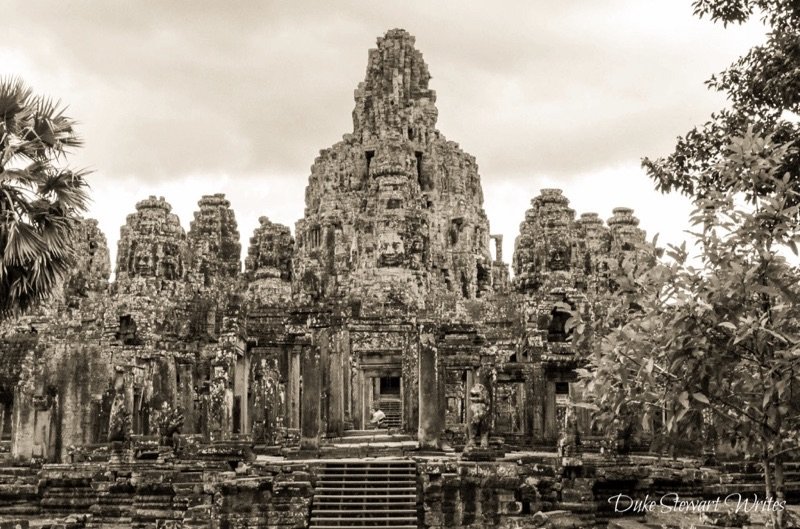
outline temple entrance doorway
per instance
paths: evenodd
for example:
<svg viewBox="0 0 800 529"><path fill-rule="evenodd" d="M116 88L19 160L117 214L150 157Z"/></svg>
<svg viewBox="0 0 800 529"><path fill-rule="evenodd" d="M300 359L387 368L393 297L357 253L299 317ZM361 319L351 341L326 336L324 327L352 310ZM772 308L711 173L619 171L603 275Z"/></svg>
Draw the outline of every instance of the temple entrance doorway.
<svg viewBox="0 0 800 529"><path fill-rule="evenodd" d="M402 411L401 378L398 376L383 376L379 378L378 389L378 394L375 396L380 408L386 415L386 424L389 429L400 429L402 426Z"/></svg>
<svg viewBox="0 0 800 529"><path fill-rule="evenodd" d="M370 427L370 420L373 404L377 404L379 409L383 411L386 416L385 423L389 429L403 429L403 383L400 368L396 369L371 369L363 371L364 389L364 396L362 410L363 423L366 430Z"/></svg>

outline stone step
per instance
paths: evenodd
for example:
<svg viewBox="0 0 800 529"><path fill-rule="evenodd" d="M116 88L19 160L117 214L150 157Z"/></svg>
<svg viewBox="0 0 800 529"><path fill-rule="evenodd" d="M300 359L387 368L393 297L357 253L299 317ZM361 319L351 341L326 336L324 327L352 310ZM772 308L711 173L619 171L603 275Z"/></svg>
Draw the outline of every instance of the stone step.
<svg viewBox="0 0 800 529"><path fill-rule="evenodd" d="M322 470L313 496L310 528L357 528L361 529L373 527L390 528L417 528L417 488L415 463L405 460L384 461L352 461L328 462Z"/></svg>
<svg viewBox="0 0 800 529"><path fill-rule="evenodd" d="M416 517L389 517L377 518L353 517L343 517L339 518L315 518L311 520L311 526L316 527L331 524L335 527L342 527L342 525L365 527L375 526L376 523L380 523L382 527L393 527L397 525L411 525L416 523Z"/></svg>
<svg viewBox="0 0 800 529"><path fill-rule="evenodd" d="M412 469L397 467L395 468L389 467L383 468L366 469L352 468L344 468L326 469L320 476L327 476L337 477L342 476L351 476L355 474L381 475L400 476L416 476L416 470Z"/></svg>
<svg viewBox="0 0 800 529"><path fill-rule="evenodd" d="M356 436L349 436L330 438L326 439L327 442L335 444L349 444L375 442L401 442L414 441L411 436L404 434L399 434L389 433L384 430L372 430L369 434L365 434Z"/></svg>
<svg viewBox="0 0 800 529"><path fill-rule="evenodd" d="M348 500L371 500L378 499L387 500L415 499L417 494L404 494L400 492L396 493L389 493L390 489L386 491L374 491L374 494L362 494L356 495L352 494L348 494L343 491L338 494L332 491L323 491L318 496L320 499L329 500L343 499Z"/></svg>
<svg viewBox="0 0 800 529"><path fill-rule="evenodd" d="M352 467L342 467L328 468L323 471L322 475L341 475L345 474L349 475L358 473L365 474L371 474L416 475L416 470L411 468L403 467L390 467L385 467L366 468Z"/></svg>
<svg viewBox="0 0 800 529"><path fill-rule="evenodd" d="M335 514L359 514L379 516L384 514L389 515L416 515L416 508L388 508L382 509L380 513L377 513L363 509L351 508L348 504L340 509L318 509L314 512L320 515Z"/></svg>
<svg viewBox="0 0 800 529"><path fill-rule="evenodd" d="M363 487L359 488L351 487L318 487L317 491L320 497L333 497L338 493L344 497L349 496L365 497L367 493L378 494L387 493L385 494L407 492L411 493L416 492L416 487ZM409 494L410 497L415 495Z"/></svg>
<svg viewBox="0 0 800 529"><path fill-rule="evenodd" d="M394 468L411 468L416 469L415 464L404 461L392 460L382 461L384 460L372 460L360 462L347 461L327 463L325 469L340 468L370 468L368 469L389 467Z"/></svg>
<svg viewBox="0 0 800 529"><path fill-rule="evenodd" d="M312 523L309 527L309 529L363 529L367 527L380 527L386 529L418 529L418 525L382 525L318 525Z"/></svg>
<svg viewBox="0 0 800 529"><path fill-rule="evenodd" d="M398 483L397 481L384 479L371 480L368 479L364 480L346 480L344 479L340 480L322 479L317 482L318 486L327 487L344 485L352 487L361 487L366 485L380 487L387 487ZM409 479L402 483L415 484L415 480Z"/></svg>

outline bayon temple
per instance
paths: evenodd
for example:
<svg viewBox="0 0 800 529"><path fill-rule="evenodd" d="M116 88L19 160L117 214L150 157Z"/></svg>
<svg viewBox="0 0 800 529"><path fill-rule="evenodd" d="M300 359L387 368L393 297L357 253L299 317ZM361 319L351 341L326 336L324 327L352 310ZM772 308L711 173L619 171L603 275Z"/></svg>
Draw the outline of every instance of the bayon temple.
<svg viewBox="0 0 800 529"><path fill-rule="evenodd" d="M721 490L720 470L702 467L700 461L653 458L656 425L613 439L593 429L588 411L573 406L582 400L575 374L606 324L607 299L616 291L610 268L648 266L645 235L631 209L617 207L606 221L593 212L577 215L559 189L542 189L521 220L509 268L502 251L503 236L490 231L476 160L436 129L437 109L428 68L409 33L391 29L369 53L366 78L356 87L352 131L314 160L306 189L304 217L291 229L262 217L243 256L235 213L222 193L202 197L186 231L165 198L143 198L122 227L113 269L106 239L94 220L85 220L80 231L78 264L54 297L35 311L0 327L0 418L4 466L0 468L0 519L83 527L584 527L604 524L611 512L605 498L619 490L650 491L676 484L698 497ZM333 500L349 472L361 483L363 519ZM370 503L369 489L389 491L386 502ZM383 429L370 424L373 408L386 414Z"/></svg>

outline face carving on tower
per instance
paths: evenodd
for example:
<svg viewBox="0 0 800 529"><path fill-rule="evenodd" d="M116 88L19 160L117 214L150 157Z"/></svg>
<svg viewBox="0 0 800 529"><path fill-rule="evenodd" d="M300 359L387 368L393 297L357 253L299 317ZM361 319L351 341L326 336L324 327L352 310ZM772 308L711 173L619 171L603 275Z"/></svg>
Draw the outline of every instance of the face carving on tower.
<svg viewBox="0 0 800 529"><path fill-rule="evenodd" d="M151 254L142 252L135 258L135 271L138 275L145 276L149 275L152 269L151 258Z"/></svg>
<svg viewBox="0 0 800 529"><path fill-rule="evenodd" d="M570 257L570 250L567 244L562 241L551 242L548 249L548 266L551 271L564 271L569 269Z"/></svg>
<svg viewBox="0 0 800 529"><path fill-rule="evenodd" d="M394 267L403 265L406 255L404 242L400 236L396 233L387 233L381 235L379 239L379 258L378 256L379 265L383 267Z"/></svg>

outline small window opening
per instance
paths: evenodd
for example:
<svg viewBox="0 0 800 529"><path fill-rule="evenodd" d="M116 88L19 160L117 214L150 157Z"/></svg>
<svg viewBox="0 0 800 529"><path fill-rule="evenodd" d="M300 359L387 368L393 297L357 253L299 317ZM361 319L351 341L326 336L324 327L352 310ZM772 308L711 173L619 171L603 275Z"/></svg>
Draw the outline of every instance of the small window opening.
<svg viewBox="0 0 800 529"><path fill-rule="evenodd" d="M420 151L416 151L415 154L418 181L421 191L430 191L433 187L431 179L423 173L423 153Z"/></svg>
<svg viewBox="0 0 800 529"><path fill-rule="evenodd" d="M321 242L321 229L317 226L312 229L309 234L310 242L309 246L312 248L316 248L320 246Z"/></svg>
<svg viewBox="0 0 800 529"><path fill-rule="evenodd" d="M241 433L241 426L242 404L242 397L238 395L234 396L232 414L232 433L237 434Z"/></svg>
<svg viewBox="0 0 800 529"><path fill-rule="evenodd" d="M119 340L125 345L139 345L139 341L137 335L137 325L131 315L122 315L119 319L119 328L116 337Z"/></svg>
<svg viewBox="0 0 800 529"><path fill-rule="evenodd" d="M571 323L572 315L569 313L556 307L552 310L550 323L548 327L548 341L559 343L568 342L572 340L572 335L573 329Z"/></svg>
<svg viewBox="0 0 800 529"><path fill-rule="evenodd" d="M374 150L365 151L366 168L367 174L368 176L372 159L374 158L375 152Z"/></svg>

